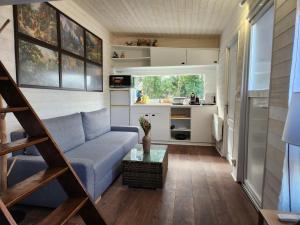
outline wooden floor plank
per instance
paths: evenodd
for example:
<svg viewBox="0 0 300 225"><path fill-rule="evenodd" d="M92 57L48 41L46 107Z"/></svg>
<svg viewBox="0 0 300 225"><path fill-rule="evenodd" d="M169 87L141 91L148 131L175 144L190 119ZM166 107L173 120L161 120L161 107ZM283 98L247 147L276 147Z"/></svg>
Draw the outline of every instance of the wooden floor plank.
<svg viewBox="0 0 300 225"><path fill-rule="evenodd" d="M213 148L209 147L179 146L169 146L169 168L164 189L155 190L141 189L134 189L123 186L121 177L105 192L98 204L98 208L109 225L219 225L256 225L258 220L258 214L246 196L240 185L234 182L230 174L231 170L230 166L227 161L221 158ZM35 224L39 220L50 210L32 207L26 207L25 210L31 215L21 225ZM77 215L67 224L72 225L84 225Z"/></svg>

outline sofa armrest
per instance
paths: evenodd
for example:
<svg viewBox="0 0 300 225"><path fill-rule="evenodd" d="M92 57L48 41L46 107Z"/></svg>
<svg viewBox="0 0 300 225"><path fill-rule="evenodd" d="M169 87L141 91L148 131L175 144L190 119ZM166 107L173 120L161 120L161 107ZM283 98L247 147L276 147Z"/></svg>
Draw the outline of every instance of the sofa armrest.
<svg viewBox="0 0 300 225"><path fill-rule="evenodd" d="M10 138L12 142L15 141L22 139L27 137L27 135L25 131L23 130L17 130L10 133ZM12 153L12 156L21 155L25 154L25 149L22 149L22 150L15 152Z"/></svg>
<svg viewBox="0 0 300 225"><path fill-rule="evenodd" d="M16 130L18 131L14 131L10 133L10 135L11 141L15 141L21 139L26 138L27 135L25 131L23 130Z"/></svg>
<svg viewBox="0 0 300 225"><path fill-rule="evenodd" d="M134 132L139 133L139 128L136 126L112 126L111 129L111 131L115 131L128 132Z"/></svg>

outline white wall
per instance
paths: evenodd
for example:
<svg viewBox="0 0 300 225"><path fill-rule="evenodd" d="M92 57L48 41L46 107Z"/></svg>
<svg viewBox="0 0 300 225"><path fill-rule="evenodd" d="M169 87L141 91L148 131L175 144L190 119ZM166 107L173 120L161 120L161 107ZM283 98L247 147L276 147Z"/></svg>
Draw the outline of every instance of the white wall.
<svg viewBox="0 0 300 225"><path fill-rule="evenodd" d="M75 112L96 110L109 105L108 88L107 84L111 66L110 53L110 35L109 31L82 9L71 0L65 0L50 3L80 24L103 39L103 57L104 93L94 92L68 91L60 90L41 89L23 88L21 89L24 94L31 104L41 118L47 118L70 114ZM0 24L2 25L6 19L10 19L10 23L0 35L0 59L4 64L13 78L16 79L16 76L14 42L13 17L13 10L12 6L0 6ZM18 123L12 115L7 115L6 120L8 133L20 127Z"/></svg>
<svg viewBox="0 0 300 225"><path fill-rule="evenodd" d="M247 4L245 4L244 7L240 7L237 5L235 12L232 16L221 36L220 46L219 63L219 70L217 74L217 98L218 110L219 114L223 119L224 117L224 107L227 102L227 96L226 98L227 91L225 86L226 82L225 60L226 56L226 49L229 44L237 34L244 24L248 15L248 9L249 11ZM240 76L240 74L237 75Z"/></svg>

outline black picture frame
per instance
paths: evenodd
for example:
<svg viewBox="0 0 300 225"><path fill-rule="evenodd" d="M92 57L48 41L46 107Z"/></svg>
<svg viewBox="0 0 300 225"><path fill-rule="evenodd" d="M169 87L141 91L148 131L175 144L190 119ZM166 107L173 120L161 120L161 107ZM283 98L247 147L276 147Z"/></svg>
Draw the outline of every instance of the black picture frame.
<svg viewBox="0 0 300 225"><path fill-rule="evenodd" d="M67 17L62 14L59 15L60 29L60 36L61 48L67 51L80 56L84 57L84 44L85 46L84 39L84 31L83 27L80 26Z"/></svg>
<svg viewBox="0 0 300 225"><path fill-rule="evenodd" d="M103 56L102 54L103 44L102 39L99 38L90 32L89 31L85 31L86 54L86 58L91 61L97 63L103 62L102 61Z"/></svg>
<svg viewBox="0 0 300 225"><path fill-rule="evenodd" d="M87 63L86 66L86 87L88 91L99 91L97 90L103 91L103 68L98 65L94 63Z"/></svg>
<svg viewBox="0 0 300 225"><path fill-rule="evenodd" d="M56 11L57 44L52 44L34 37L23 32L20 32L18 27L19 23L18 18L18 7L21 7L23 5L14 5L13 9L14 19L15 50L16 64L16 71L17 83L19 87L32 88L65 90L78 91L103 92L103 40L99 37L93 33L82 26L74 20L53 6L49 3L39 3L41 4L45 4L52 9ZM58 68L59 86L57 87L46 85L38 85L34 84L22 83L22 78L20 60L20 46L19 44L20 40L45 48L51 51L57 52L58 56ZM67 19L78 26L83 30L83 40L84 46L83 51L83 55L77 54L62 47L60 21L61 15ZM69 87L68 85L64 85L63 78L64 74L63 73L62 57L66 55L84 63L84 81L83 88L73 87ZM87 33L91 34L99 40L101 41L101 60L96 62L87 58L86 47L86 35ZM98 89L92 88L87 87L87 63L100 67L102 72L101 77L101 84Z"/></svg>
<svg viewBox="0 0 300 225"><path fill-rule="evenodd" d="M85 74L84 61L82 60L66 54L62 54L61 58L62 60L62 87L68 89L81 90L85 90Z"/></svg>
<svg viewBox="0 0 300 225"><path fill-rule="evenodd" d="M21 75L19 78L19 83L22 85L31 85L35 86L48 87L59 88L59 61L58 52L39 45L34 43L32 43L21 39L18 41L19 51L19 74Z"/></svg>

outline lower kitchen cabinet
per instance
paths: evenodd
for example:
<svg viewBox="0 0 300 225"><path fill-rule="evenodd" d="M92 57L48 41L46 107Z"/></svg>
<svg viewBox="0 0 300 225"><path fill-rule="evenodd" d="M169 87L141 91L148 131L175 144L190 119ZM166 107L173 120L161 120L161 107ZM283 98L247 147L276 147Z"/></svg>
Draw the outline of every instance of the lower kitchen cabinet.
<svg viewBox="0 0 300 225"><path fill-rule="evenodd" d="M212 124L213 114L218 112L217 111L217 106L201 106L197 107L192 107L191 110L191 142L200 143L213 143L212 130Z"/></svg>
<svg viewBox="0 0 300 225"><path fill-rule="evenodd" d="M150 121L152 127L151 129L151 133L150 133L152 141L169 141L170 139L170 107L165 107L157 106L159 107L151 106L135 106L131 107L130 125L134 126L138 126L140 129L139 135L140 137L140 142L144 134L144 133L142 129L139 124L139 117L143 117Z"/></svg>
<svg viewBox="0 0 300 225"><path fill-rule="evenodd" d="M128 106L111 106L111 125L114 126L129 126L130 111L130 107Z"/></svg>

